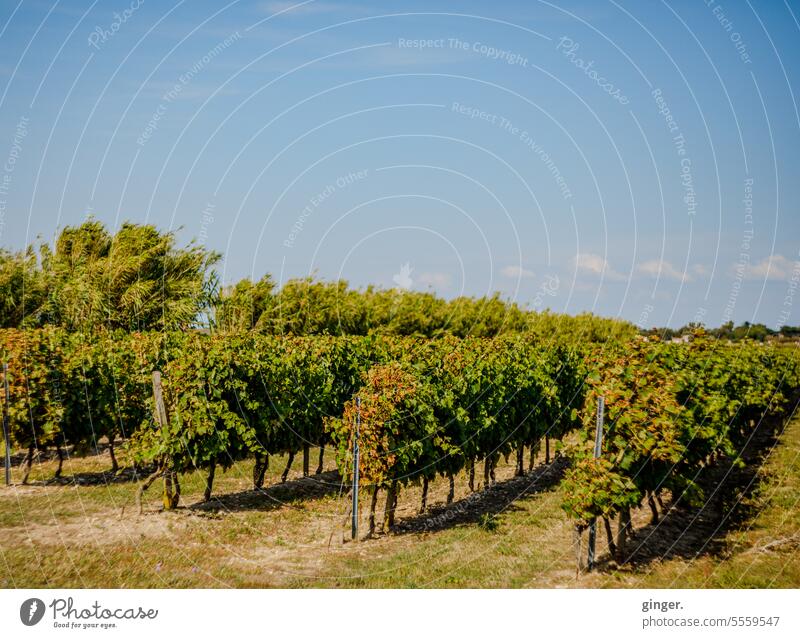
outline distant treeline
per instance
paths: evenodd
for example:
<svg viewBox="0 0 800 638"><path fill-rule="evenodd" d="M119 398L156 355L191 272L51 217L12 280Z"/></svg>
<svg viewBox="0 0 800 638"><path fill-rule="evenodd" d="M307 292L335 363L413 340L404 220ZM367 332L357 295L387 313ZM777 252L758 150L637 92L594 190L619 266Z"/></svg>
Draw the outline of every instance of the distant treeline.
<svg viewBox="0 0 800 638"><path fill-rule="evenodd" d="M744 339L751 339L759 341L772 340L800 340L800 326L783 326L778 330L774 330L761 323L751 323L747 321L736 327L733 322L729 321L716 328L704 328L706 333L717 338L738 341ZM642 331L642 335L651 336L655 335L667 340L691 336L702 324L690 323L680 328L674 329L656 327Z"/></svg>
<svg viewBox="0 0 800 638"><path fill-rule="evenodd" d="M545 311L533 312L495 296L478 298L462 297L446 301L431 293L370 287L360 290L349 288L346 281L322 282L308 278L291 280L278 289L270 277L266 276L256 283L245 280L224 291L216 315L217 329L226 332L239 332L253 330L267 334L310 335L353 335L386 334L432 337L447 335L489 337L512 333L529 333L547 338L556 334L589 341L606 341L632 338L638 333L633 325L623 321L598 317L588 313L572 316Z"/></svg>
<svg viewBox="0 0 800 638"><path fill-rule="evenodd" d="M626 340L640 333L632 323L585 313L575 316L528 309L498 296L443 299L430 292L380 288L352 289L345 281L325 282L311 278L291 279L279 287L269 274L254 283L247 278L231 286L222 286L214 268L222 256L194 242L184 247L178 247L174 233L160 231L152 225L124 223L115 234L108 231L101 222L91 218L79 226L64 228L52 247L45 243L17 252L0 249L0 328L30 328L53 326L76 332L204 330L225 333L255 332L277 335L353 335L386 334L433 337L446 335L488 337L517 332L590 341ZM798 336L800 328L783 327L779 334L759 324L735 327L730 323L707 332L718 337L763 339L771 335ZM690 334L697 326L692 324L677 330L656 328L643 332L669 338Z"/></svg>
<svg viewBox="0 0 800 638"><path fill-rule="evenodd" d="M254 283L246 279L227 287L221 286L214 267L222 256L193 242L185 247L177 247L174 233L160 231L151 225L124 223L116 233L111 233L98 221L91 219L79 226L64 228L52 247L45 243L16 253L0 249L0 328L30 328L53 326L84 333L105 330L141 331L198 330L227 333L252 331L280 335L365 335L374 333L433 337L445 335L489 337L505 333L526 332L548 336L558 334L595 342L635 337L637 329L628 322L585 314L574 317L557 313L530 311L497 296L446 300L427 292L377 288L351 289L345 281L325 282L307 278L290 280L279 288L269 274Z"/></svg>

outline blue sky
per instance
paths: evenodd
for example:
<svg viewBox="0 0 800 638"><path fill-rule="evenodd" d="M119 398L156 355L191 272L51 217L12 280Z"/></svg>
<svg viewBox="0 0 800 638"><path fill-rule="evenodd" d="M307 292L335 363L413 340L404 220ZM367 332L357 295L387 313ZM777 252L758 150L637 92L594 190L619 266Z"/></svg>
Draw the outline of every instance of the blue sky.
<svg viewBox="0 0 800 638"><path fill-rule="evenodd" d="M800 3L787 1L551 2L203 2L13 0L0 5L0 244L17 249L92 214L113 228L125 220L156 223L225 253L221 269L224 282L271 273L279 280L315 273L326 280L343 277L355 285L404 286L448 296L500 293L530 307L621 316L643 326L756 321L773 326L800 323L800 295L793 297L800 277L800 114Z"/></svg>

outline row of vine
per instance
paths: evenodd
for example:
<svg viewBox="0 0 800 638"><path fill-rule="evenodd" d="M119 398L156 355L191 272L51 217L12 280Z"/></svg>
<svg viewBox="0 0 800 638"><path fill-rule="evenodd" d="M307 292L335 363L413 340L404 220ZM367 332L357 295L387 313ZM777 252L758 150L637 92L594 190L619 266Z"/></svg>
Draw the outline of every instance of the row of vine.
<svg viewBox="0 0 800 638"><path fill-rule="evenodd" d="M455 475L464 470L473 489L478 463L483 463L483 485L491 484L499 456L516 454L516 471L522 475L544 437L560 439L576 429L580 435L565 447L571 463L563 482L563 508L581 530L597 518L619 517L621 544L629 527L630 508L648 502L656 518L663 491L686 503L699 504L705 498L696 479L701 469L723 454L734 459L763 417L784 410L790 390L800 385L798 358L790 349L748 343L716 342L698 333L689 345L642 340L622 345L545 345L519 334L491 339L446 337L439 339L387 336L349 337L274 337L250 333L220 336L195 333L129 333L90 338L50 328L39 330L0 330L0 355L9 364L11 437L13 446L27 450L27 466L37 448L96 445L103 436L112 444L122 437L137 463L157 469L150 480L162 476L176 485L180 474L200 469L208 473L206 498L210 498L215 471L254 455L253 484L262 487L270 455L304 453L304 474L309 472L309 448L320 447L319 472L325 446L333 446L342 479L349 481L356 423L360 423L361 479L372 495L369 526L372 531L378 489L386 489L388 526L402 486L421 483L423 511L430 481L443 476L449 481L449 501L453 500ZM596 397L604 396L606 411L601 457L592 455ZM158 368L163 374L166 420L154 420L151 373Z"/></svg>

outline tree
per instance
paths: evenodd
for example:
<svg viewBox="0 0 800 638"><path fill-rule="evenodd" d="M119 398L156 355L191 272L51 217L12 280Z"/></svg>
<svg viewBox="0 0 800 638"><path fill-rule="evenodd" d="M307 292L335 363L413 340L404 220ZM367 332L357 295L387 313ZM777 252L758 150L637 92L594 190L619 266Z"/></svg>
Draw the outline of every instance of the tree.
<svg viewBox="0 0 800 638"><path fill-rule="evenodd" d="M223 332L237 332L250 330L256 327L260 318L266 316L273 303L273 292L276 285L268 273L255 283L246 278L234 285L222 290L216 313L216 327Z"/></svg>
<svg viewBox="0 0 800 638"><path fill-rule="evenodd" d="M221 256L193 243L184 248L177 248L174 232L159 232L153 225L125 224L112 236L98 220L90 219L79 226L65 228L57 238L54 249L46 245L40 246L40 261L31 246L25 253L0 252L0 308L4 310L0 325L7 327L52 324L74 331L92 331L100 327L130 331L183 329L203 324L203 314L211 311L217 297L217 278L212 268Z"/></svg>
<svg viewBox="0 0 800 638"><path fill-rule="evenodd" d="M45 278L39 267L36 255L31 247L24 252L12 253L0 248L0 328L37 326L41 321L41 315L47 292Z"/></svg>

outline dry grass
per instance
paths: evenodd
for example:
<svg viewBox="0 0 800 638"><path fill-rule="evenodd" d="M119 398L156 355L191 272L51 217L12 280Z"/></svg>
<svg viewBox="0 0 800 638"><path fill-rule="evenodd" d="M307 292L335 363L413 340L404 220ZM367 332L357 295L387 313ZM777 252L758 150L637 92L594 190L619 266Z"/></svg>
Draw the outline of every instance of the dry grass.
<svg viewBox="0 0 800 638"><path fill-rule="evenodd" d="M794 419L762 469L759 488L744 498L748 516L726 533L717 534L712 545L690 540L687 551L664 560L650 559L576 578L572 527L561 511L557 486L561 465L541 466L524 478L513 478L513 466L500 463L497 486L471 496L465 475L457 477L455 503L446 508L447 481L440 479L431 484L428 514L418 515L420 488L413 486L401 492L396 532L357 542L343 542L348 535L347 499L329 455L323 475L301 478L298 458L286 485L279 482L285 459L272 459L264 491L251 490L252 462L242 462L217 476L214 501L201 503L204 478L199 472L182 479L182 505L176 512L162 512L156 485L147 496L143 516L134 511L136 483L111 481L107 455L68 459L64 467L64 484L44 483L54 474L55 462L47 459L35 464L31 485L0 488L0 575L4 587L573 587L731 587L800 586L800 535L800 419ZM663 523L652 542L670 543L675 531ZM647 530L649 511L641 510L633 521L640 532ZM362 527L365 531L369 494L361 500ZM598 552L605 555L604 535L600 527ZM78 476L85 484L69 484L69 478ZM699 553L688 558L692 541Z"/></svg>

